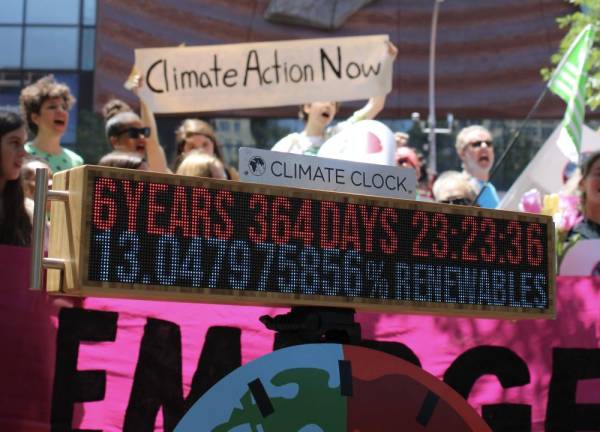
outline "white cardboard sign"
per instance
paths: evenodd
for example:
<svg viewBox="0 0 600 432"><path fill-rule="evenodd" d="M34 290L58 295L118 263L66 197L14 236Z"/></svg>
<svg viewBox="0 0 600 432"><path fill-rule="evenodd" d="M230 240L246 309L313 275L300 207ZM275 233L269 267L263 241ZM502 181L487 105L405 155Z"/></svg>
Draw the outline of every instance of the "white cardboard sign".
<svg viewBox="0 0 600 432"><path fill-rule="evenodd" d="M600 276L600 240L580 240L571 248L567 252L563 258L561 265L559 274L562 276Z"/></svg>
<svg viewBox="0 0 600 432"><path fill-rule="evenodd" d="M280 106L306 103L316 101L340 101L362 99L388 94L392 86L392 69L393 59L389 53L387 35L284 41L189 47L135 49L135 70L143 77L144 83L139 94L153 112L160 113L177 113Z"/></svg>
<svg viewBox="0 0 600 432"><path fill-rule="evenodd" d="M319 157L277 152L245 147L241 147L239 151L239 172L242 181L271 185L296 187L310 189L353 193L357 194L414 200L416 195L416 174L414 169L354 162Z"/></svg>

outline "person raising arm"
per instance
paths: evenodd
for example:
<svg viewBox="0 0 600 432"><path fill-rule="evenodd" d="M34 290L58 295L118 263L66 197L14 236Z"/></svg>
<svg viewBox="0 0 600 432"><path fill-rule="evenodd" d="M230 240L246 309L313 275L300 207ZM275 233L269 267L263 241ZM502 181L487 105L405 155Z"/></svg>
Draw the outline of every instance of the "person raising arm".
<svg viewBox="0 0 600 432"><path fill-rule="evenodd" d="M332 127L328 125L333 121L339 107L339 103L330 101L320 101L304 104L299 107L298 117L306 123L303 132L290 134L278 141L271 149L273 151L298 154L316 155L324 142L348 126L362 120L369 120L375 118L385 106L386 95L371 97L365 106L354 112L350 118ZM395 59L398 49L388 40L388 55Z"/></svg>

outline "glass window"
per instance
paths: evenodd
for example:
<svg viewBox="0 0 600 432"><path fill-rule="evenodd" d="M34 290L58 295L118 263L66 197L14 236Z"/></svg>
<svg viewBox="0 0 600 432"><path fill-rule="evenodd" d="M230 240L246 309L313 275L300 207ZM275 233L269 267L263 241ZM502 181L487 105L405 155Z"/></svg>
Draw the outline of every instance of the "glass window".
<svg viewBox="0 0 600 432"><path fill-rule="evenodd" d="M0 46L0 68L20 68L21 62L22 27L14 27L0 27L0 40L4 42Z"/></svg>
<svg viewBox="0 0 600 432"><path fill-rule="evenodd" d="M2 4L0 8L0 24L21 24L23 20L23 0L2 0Z"/></svg>
<svg viewBox="0 0 600 432"><path fill-rule="evenodd" d="M84 28L82 33L81 54L81 68L84 70L94 70L95 50L95 30L91 28Z"/></svg>
<svg viewBox="0 0 600 432"><path fill-rule="evenodd" d="M83 25L88 25L95 26L96 22L96 8L97 0L84 0L83 11Z"/></svg>
<svg viewBox="0 0 600 432"><path fill-rule="evenodd" d="M0 75L0 109L18 110L19 106L19 99L21 88L21 78L19 72L2 72Z"/></svg>
<svg viewBox="0 0 600 432"><path fill-rule="evenodd" d="M24 67L35 69L78 69L78 28L38 27L26 27L25 39Z"/></svg>
<svg viewBox="0 0 600 432"><path fill-rule="evenodd" d="M80 0L28 0L26 10L26 22L30 24L79 24L80 8Z"/></svg>
<svg viewBox="0 0 600 432"><path fill-rule="evenodd" d="M240 132L240 121L238 120L237 119L234 123L234 131L236 132Z"/></svg>

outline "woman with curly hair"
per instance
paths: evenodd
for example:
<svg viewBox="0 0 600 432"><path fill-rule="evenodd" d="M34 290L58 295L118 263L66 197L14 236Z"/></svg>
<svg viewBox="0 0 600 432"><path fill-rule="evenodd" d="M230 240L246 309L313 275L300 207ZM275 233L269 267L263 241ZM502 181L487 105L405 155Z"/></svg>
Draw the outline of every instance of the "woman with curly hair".
<svg viewBox="0 0 600 432"><path fill-rule="evenodd" d="M24 120L18 114L8 111L0 111L0 244L19 246L26 246L30 245L32 227L30 217L25 207L25 199L20 178L20 172L26 153L24 146L27 136Z"/></svg>
<svg viewBox="0 0 600 432"><path fill-rule="evenodd" d="M34 136L33 140L27 143L25 148L28 153L46 159L54 173L84 164L83 159L76 153L61 146L61 140L68 127L69 111L75 103L75 99L66 85L56 81L52 75L48 75L23 89L20 96L20 102L21 110L29 129Z"/></svg>

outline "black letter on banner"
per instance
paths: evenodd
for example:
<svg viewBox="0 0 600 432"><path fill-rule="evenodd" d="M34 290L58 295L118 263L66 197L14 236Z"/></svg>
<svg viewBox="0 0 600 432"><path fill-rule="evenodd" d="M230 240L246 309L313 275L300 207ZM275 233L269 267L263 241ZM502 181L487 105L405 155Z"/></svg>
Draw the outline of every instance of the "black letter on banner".
<svg viewBox="0 0 600 432"><path fill-rule="evenodd" d="M188 86L189 87L187 88L198 87L199 81L198 74L193 70L189 71L185 71L181 73L180 80L182 89L185 89L185 78L187 78ZM193 83L192 81L192 76L194 79Z"/></svg>
<svg viewBox="0 0 600 432"><path fill-rule="evenodd" d="M504 347L490 346L480 346L466 351L457 358L450 366L444 375L444 381L460 394L467 399L474 384L481 376L491 374L497 377L503 388L508 388L526 385L530 382L530 374L526 363L510 349ZM527 431L531 429L531 405L505 404L495 404L493 405L482 405L482 411L483 417L493 430L512 430Z"/></svg>
<svg viewBox="0 0 600 432"><path fill-rule="evenodd" d="M152 64L149 68L146 75L145 80L145 81L147 85L150 90L156 93L163 93L164 91L165 90L155 88L152 84L150 79L150 75L155 67L162 63L166 61L161 59ZM166 81L166 71L164 75ZM167 90L168 92L168 88L167 86Z"/></svg>
<svg viewBox="0 0 600 432"><path fill-rule="evenodd" d="M229 373L241 366L241 331L239 328L227 327L210 327L206 334L202 351L195 374L192 380L190 392L185 402L185 412L207 391Z"/></svg>
<svg viewBox="0 0 600 432"><path fill-rule="evenodd" d="M153 431L159 408L162 407L165 431L172 431L185 413L185 406L191 406L202 394L223 377L241 364L240 329L228 329L224 332L221 327L208 330L198 368L194 376L188 402L183 403L181 337L179 326L171 322L149 318L145 327L129 402L126 412L123 428L123 432Z"/></svg>
<svg viewBox="0 0 600 432"><path fill-rule="evenodd" d="M258 55L256 50L251 50L248 54L247 60L244 77L244 87L248 86L247 85L248 74L250 70L256 71L259 81L260 86L264 85L263 84ZM252 67L250 66L251 58L254 58L255 65Z"/></svg>
<svg viewBox="0 0 600 432"><path fill-rule="evenodd" d="M123 431L153 431L156 417L161 406L163 407L164 425L164 431L172 431L183 414L181 339L180 329L178 325L168 321L148 318L144 329L138 361L136 367L131 393L124 420Z"/></svg>
<svg viewBox="0 0 600 432"><path fill-rule="evenodd" d="M324 49L320 48L321 58L322 80L324 81L326 80L325 73L325 59L339 80L342 78L341 54L341 50L339 46L337 47L338 61L338 65L337 70L331 60L327 55Z"/></svg>
<svg viewBox="0 0 600 432"><path fill-rule="evenodd" d="M361 340L360 346L380 351L385 353L390 354L409 362L419 367L422 367L420 360L410 348L404 344L397 342L369 340Z"/></svg>
<svg viewBox="0 0 600 432"><path fill-rule="evenodd" d="M64 308L60 310L56 346L56 361L54 383L52 399L51 431L71 431L73 420L73 405L78 402L102 401L105 396L106 375L105 371L97 370L77 371L79 345L81 341L99 342L106 341L114 341L116 337L118 314L114 312L108 312L70 308Z"/></svg>
<svg viewBox="0 0 600 432"><path fill-rule="evenodd" d="M546 431L578 430L600 430L600 404L576 404L576 397L577 381L587 379L600 378L600 349L585 349L553 348L553 359L552 376L549 387L546 423Z"/></svg>

